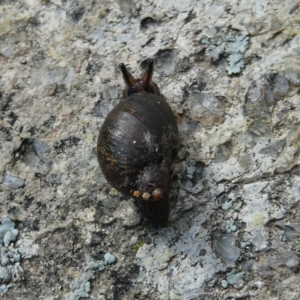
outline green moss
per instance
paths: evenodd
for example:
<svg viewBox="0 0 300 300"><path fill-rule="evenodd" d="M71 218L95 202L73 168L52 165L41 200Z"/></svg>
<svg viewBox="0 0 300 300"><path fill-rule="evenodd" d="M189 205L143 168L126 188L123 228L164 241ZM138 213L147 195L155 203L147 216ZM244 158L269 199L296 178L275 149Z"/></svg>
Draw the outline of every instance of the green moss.
<svg viewBox="0 0 300 300"><path fill-rule="evenodd" d="M141 248L144 244L144 242L140 241L138 241L133 247L134 254L135 253L137 253L140 247Z"/></svg>
<svg viewBox="0 0 300 300"><path fill-rule="evenodd" d="M300 255L300 240L299 240L295 242L294 245L294 250L297 255Z"/></svg>

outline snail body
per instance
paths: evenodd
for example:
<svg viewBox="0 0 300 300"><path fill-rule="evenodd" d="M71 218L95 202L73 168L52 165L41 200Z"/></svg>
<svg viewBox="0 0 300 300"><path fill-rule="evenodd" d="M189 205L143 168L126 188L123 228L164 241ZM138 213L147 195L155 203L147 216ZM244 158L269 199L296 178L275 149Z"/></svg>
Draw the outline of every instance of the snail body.
<svg viewBox="0 0 300 300"><path fill-rule="evenodd" d="M123 64L119 65L126 85L123 94L124 98L107 116L100 130L97 145L97 155L100 166L107 181L116 189L123 194L134 198L143 214L156 226L165 226L168 220L169 210L170 167L178 151L178 130L175 116L172 110L161 94L157 86L152 80L154 62L150 59L147 69L141 79L134 79Z"/></svg>

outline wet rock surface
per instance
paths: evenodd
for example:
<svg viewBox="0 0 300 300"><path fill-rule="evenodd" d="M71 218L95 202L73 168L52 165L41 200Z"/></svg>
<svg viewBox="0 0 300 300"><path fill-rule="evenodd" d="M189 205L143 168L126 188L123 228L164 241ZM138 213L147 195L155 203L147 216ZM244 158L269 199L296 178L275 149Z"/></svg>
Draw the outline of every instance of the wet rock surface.
<svg viewBox="0 0 300 300"><path fill-rule="evenodd" d="M155 3L144 1L34 1L0 1L0 226L1 240L0 291L1 299L187 299L299 299L300 213L300 131L299 4L295 1L280 2L276 1L219 2L211 1L159 1ZM169 225L162 229L153 228L143 219L134 202L121 195L106 182L96 160L96 141L99 130L107 114L118 102L122 94L123 80L116 66L122 61L137 77L145 67L148 58L154 58L156 66L154 77L171 107L182 119L179 129L181 148L172 169L172 178Z"/></svg>

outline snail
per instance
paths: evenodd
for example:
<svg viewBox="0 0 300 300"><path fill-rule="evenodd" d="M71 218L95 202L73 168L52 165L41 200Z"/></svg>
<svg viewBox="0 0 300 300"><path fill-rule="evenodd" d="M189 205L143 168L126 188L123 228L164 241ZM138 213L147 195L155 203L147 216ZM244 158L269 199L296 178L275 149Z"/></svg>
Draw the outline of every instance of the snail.
<svg viewBox="0 0 300 300"><path fill-rule="evenodd" d="M107 181L122 194L133 197L142 213L154 226L165 226L168 220L169 208L170 167L178 152L178 131L176 118L172 110L160 92L159 88L152 80L154 65L154 61L149 59L147 68L140 79L135 79L123 64L119 64L119 68L122 73L125 84L122 100L112 110L107 116L100 130L97 143L97 158L103 173Z"/></svg>

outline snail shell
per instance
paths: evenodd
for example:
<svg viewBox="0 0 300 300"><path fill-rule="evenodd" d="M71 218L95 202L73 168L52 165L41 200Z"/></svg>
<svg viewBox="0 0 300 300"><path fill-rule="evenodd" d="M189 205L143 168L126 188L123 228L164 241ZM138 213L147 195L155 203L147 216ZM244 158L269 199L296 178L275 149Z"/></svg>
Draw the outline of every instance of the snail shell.
<svg viewBox="0 0 300 300"><path fill-rule="evenodd" d="M143 214L156 226L165 226L168 220L169 207L170 166L178 151L178 130L175 115L152 79L154 61L149 59L148 67L141 79L135 79L121 63L119 67L123 75L126 86L123 93L124 98L107 116L100 130L97 146L97 155L100 166L107 181L116 189L123 194L134 198Z"/></svg>

